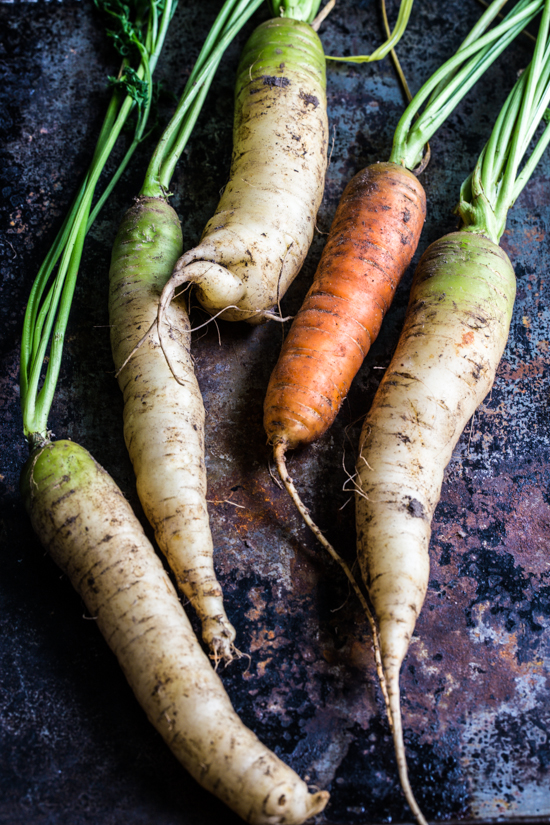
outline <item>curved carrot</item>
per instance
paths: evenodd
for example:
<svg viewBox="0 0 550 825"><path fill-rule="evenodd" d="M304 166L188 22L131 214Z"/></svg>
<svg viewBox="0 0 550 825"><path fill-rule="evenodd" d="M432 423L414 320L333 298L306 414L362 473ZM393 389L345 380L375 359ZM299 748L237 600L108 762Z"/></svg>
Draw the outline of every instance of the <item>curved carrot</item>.
<svg viewBox="0 0 550 825"><path fill-rule="evenodd" d="M326 245L311 287L283 345L280 357L269 381L264 407L264 423L270 442L275 445L281 443L288 449L313 441L331 426L355 376L379 330L399 282L410 263L418 244L426 213L426 202L423 188L413 173L397 164L390 162L371 165L356 175L346 187L337 210Z"/></svg>
<svg viewBox="0 0 550 825"><path fill-rule="evenodd" d="M48 442L33 452L22 473L22 494L34 528L48 552L78 592L119 663L135 695L150 720L179 761L204 788L215 795L251 825L299 825L325 808L329 795L327 791L309 792L306 783L271 751L240 721L220 680L199 643L167 574L125 497L108 474L83 447L69 441Z"/></svg>

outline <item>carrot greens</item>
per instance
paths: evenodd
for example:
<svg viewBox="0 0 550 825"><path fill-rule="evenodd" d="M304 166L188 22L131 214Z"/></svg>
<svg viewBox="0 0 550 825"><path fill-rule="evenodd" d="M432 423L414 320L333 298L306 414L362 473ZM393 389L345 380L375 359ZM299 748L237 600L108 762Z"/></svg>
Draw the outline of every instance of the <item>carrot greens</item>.
<svg viewBox="0 0 550 825"><path fill-rule="evenodd" d="M474 170L461 187L460 200L457 211L462 221L461 230L484 234L497 244L505 229L507 213L528 181L550 140L550 125L547 124L520 172L520 166L525 155L541 122L546 120L547 109L550 103L550 45L548 35L550 24L550 5L546 2L532 61L519 78L509 95L498 117L489 141L482 151Z"/></svg>
<svg viewBox="0 0 550 825"><path fill-rule="evenodd" d="M139 0L125 4L115 0L96 0L96 5L107 14L115 26L108 33L123 59L90 166L59 232L36 277L27 306L22 335L20 380L24 431L32 446L48 439L47 422L60 368L64 337L86 234L110 192L124 170L143 136L151 108L152 92L152 74L157 63L175 6L174 0ZM98 181L122 129L135 108L137 113L133 139L115 173L92 212L91 208ZM45 376L42 381L42 371L49 348L49 356ZM58 263L57 273L52 276Z"/></svg>
<svg viewBox="0 0 550 825"><path fill-rule="evenodd" d="M273 17L286 17L302 21L303 22L312 23L316 17L322 0L269 0L268 6Z"/></svg>
<svg viewBox="0 0 550 825"><path fill-rule="evenodd" d="M165 197L168 192L170 181L175 167L186 145L195 124L220 61L229 44L255 11L259 8L264 0L226 0L204 43L198 58L189 77L172 119L166 128L153 154L147 170L143 187L140 194L149 197Z"/></svg>
<svg viewBox="0 0 550 825"><path fill-rule="evenodd" d="M504 4L503 0L493 0L456 54L442 65L419 90L405 111L396 129L390 160L412 169L420 163L425 145L459 102L480 77L529 22L533 20L543 7L543 0L520 0L498 25L486 31ZM415 120L423 104L427 105Z"/></svg>

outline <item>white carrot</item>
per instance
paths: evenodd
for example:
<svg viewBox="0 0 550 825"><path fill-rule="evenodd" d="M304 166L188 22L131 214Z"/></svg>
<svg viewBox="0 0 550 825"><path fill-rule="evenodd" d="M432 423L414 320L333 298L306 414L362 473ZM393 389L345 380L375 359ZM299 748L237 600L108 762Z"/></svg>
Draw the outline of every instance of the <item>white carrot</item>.
<svg viewBox="0 0 550 825"><path fill-rule="evenodd" d="M181 257L163 294L161 314L174 296L175 290L184 283L195 283L198 300L212 315L224 310L222 317L227 320L246 320L252 323L262 322L273 312L301 267L312 240L317 212L322 200L327 159L328 130L325 85L325 58L320 40L309 24L289 17L279 17L263 23L253 32L242 53L236 84L232 166L229 179L215 213L205 228L200 243ZM296 3L292 13L300 14Z"/></svg>
<svg viewBox="0 0 550 825"><path fill-rule="evenodd" d="M402 784L407 787L405 755L399 744L402 740L398 676L426 593L429 576L429 546L432 518L441 492L444 470L467 423L492 386L508 336L515 295L515 276L511 262L498 244L505 227L508 210L527 181L550 138L550 126L546 128L519 175L519 166L550 101L550 0L545 0L533 61L517 81L498 118L492 134L471 176L463 183L458 210L463 223L459 231L445 236L427 248L415 272L405 323L398 345L363 425L358 463L356 505L359 561L378 622L380 647L393 721L393 732Z"/></svg>
<svg viewBox="0 0 550 825"><path fill-rule="evenodd" d="M112 479L81 446L67 440L46 444L33 452L22 475L22 489L30 519L44 546L75 587L118 660L131 687L150 720L181 763L204 788L213 793L251 825L297 825L323 809L329 797L325 790L310 794L305 783L264 745L237 717L220 680L200 646L164 568L129 505Z"/></svg>
<svg viewBox="0 0 550 825"><path fill-rule="evenodd" d="M235 632L225 613L221 589L213 570L213 548L206 502L206 471L204 461L204 406L191 361L189 324L186 311L179 301L172 302L165 318L167 329L163 342L170 362L167 362L155 331L134 351L135 347L156 318L158 298L182 247L181 227L176 213L162 198L139 198L123 219L113 248L110 275L110 313L112 350L124 399L124 436L136 475L138 493L146 515L154 528L157 542L167 558L179 585L201 618L203 639L216 659L232 659ZM178 374L176 381L168 363Z"/></svg>

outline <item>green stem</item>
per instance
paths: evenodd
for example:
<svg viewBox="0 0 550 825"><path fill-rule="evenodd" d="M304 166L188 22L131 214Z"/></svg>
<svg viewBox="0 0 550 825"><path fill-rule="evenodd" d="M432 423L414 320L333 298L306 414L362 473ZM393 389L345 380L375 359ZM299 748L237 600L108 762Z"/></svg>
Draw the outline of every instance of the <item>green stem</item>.
<svg viewBox="0 0 550 825"><path fill-rule="evenodd" d="M500 13L501 9L505 6L508 0L498 0L489 5L478 21L472 28L460 47L457 51L458 54L481 36ZM433 100L440 92L448 78L444 78L434 90L426 105L430 106Z"/></svg>
<svg viewBox="0 0 550 825"><path fill-rule="evenodd" d="M550 127L545 129L536 144L523 168L522 173L518 174L520 164L531 143L534 134L550 103L550 0L546 0L536 42L533 60L517 81L500 112L489 140L483 150L473 172L461 187L460 201L456 211L462 217L462 230L486 235L497 244L505 229L507 212L527 182L543 152L550 141Z"/></svg>
<svg viewBox="0 0 550 825"><path fill-rule="evenodd" d="M506 214L512 202L512 193L516 179L520 161L525 151L524 139L532 124L534 115L533 106L535 94L542 69L543 59L546 48L550 23L550 1L546 1L533 56L528 73L528 79L525 85L521 108L518 116L515 121L507 166L504 174L501 188L496 201L495 212L499 215Z"/></svg>
<svg viewBox="0 0 550 825"><path fill-rule="evenodd" d="M389 38L370 55L362 56L333 56L327 55L327 60L357 63L361 63L372 62L380 60L387 56L395 47L404 33L408 24L414 0L401 0L397 21L395 26Z"/></svg>
<svg viewBox="0 0 550 825"><path fill-rule="evenodd" d="M27 307L23 329L21 355L21 398L24 430L27 437L37 433L47 438L47 421L59 373L66 327L75 287L85 236L106 198L105 192L90 217L90 210L97 183L123 127L136 103L128 92L123 98L120 90L114 90L87 175L82 183L65 220L35 279ZM159 27L157 0L151 0L144 45L134 36L133 41L140 53L140 62L136 74L141 81L145 76L147 87L147 97L139 112L133 141L107 189L108 194L122 173L142 137L151 106L152 82L151 74L158 60L173 10L173 0L166 0ZM41 375L48 347L50 347L48 367L40 390ZM59 269L50 285L51 276L57 264ZM119 78L128 64L125 59Z"/></svg>
<svg viewBox="0 0 550 825"><path fill-rule="evenodd" d="M57 383L61 364L65 332L67 325L85 238L87 233L86 223L83 219L77 233L68 265L64 286L60 298L59 309L53 330L49 361L43 386L38 394L34 412L33 419L36 423L32 431L44 434L47 430L47 422Z"/></svg>
<svg viewBox="0 0 550 825"><path fill-rule="evenodd" d="M318 12L321 4L321 0L269 0L268 4L273 17L282 17L294 19L301 22L312 23Z"/></svg>
<svg viewBox="0 0 550 825"><path fill-rule="evenodd" d="M21 354L21 397L24 404L28 383L27 379L29 363L35 355L35 347L33 343L40 338L42 326L35 328L39 314L40 303L45 288L66 242L68 235L67 227L74 221L75 216L86 190L87 177L81 184L68 213L45 260L40 268L32 288L27 306L23 330ZM115 90L109 103L92 160L92 165L96 162L101 145L113 127L120 105L120 92ZM127 62L122 61L121 74Z"/></svg>
<svg viewBox="0 0 550 825"><path fill-rule="evenodd" d="M421 88L405 111L396 129L390 160L412 169L420 160L424 146L472 86L524 27L541 9L544 0L520 0L512 11L500 24L465 47L461 47L458 52L441 66ZM414 124L415 115L427 99L429 103ZM488 16L485 20L487 26L490 21ZM493 0L498 4L502 0ZM437 95L432 93L437 89Z"/></svg>
<svg viewBox="0 0 550 825"><path fill-rule="evenodd" d="M228 46L242 27L261 4L263 0L226 0L201 51L173 116L160 139L151 159L140 195L152 197L164 197L168 189L175 166L183 150L200 111L200 106L194 106L195 99L203 101L221 59ZM192 115L187 114L192 106Z"/></svg>

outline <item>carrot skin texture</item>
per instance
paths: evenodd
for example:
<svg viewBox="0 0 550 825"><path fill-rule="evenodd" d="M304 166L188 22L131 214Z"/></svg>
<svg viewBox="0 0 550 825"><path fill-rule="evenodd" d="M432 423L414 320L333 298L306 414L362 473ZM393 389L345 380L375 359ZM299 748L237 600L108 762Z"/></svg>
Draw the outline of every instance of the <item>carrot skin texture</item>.
<svg viewBox="0 0 550 825"><path fill-rule="evenodd" d="M416 250L425 219L426 205L424 190L415 176L405 168L393 163L373 164L358 173L348 184L342 196L312 284L284 342L280 356L269 381L264 407L264 426L271 443L284 442L289 449L316 440L331 426L356 374L377 334L396 289Z"/></svg>
<svg viewBox="0 0 550 825"><path fill-rule="evenodd" d="M224 311L224 320L245 320L256 324L265 320L262 312L274 308L300 269L312 240L316 215L322 200L327 159L328 122L326 113L325 60L320 40L310 25L288 18L277 18L261 24L253 33L244 48L237 74L232 159L230 176L214 215L205 227L200 243L181 257L174 272L184 280L195 281L198 300L213 315L231 304L237 307Z"/></svg>
<svg viewBox="0 0 550 825"><path fill-rule="evenodd" d="M153 527L158 545L166 556L180 588L190 600L202 623L203 639L215 657L231 660L235 632L225 613L222 592L213 568L213 548L206 502L206 471L204 461L204 407L191 360L189 323L186 311L180 302L174 301L165 313L169 331L162 336L172 363L183 383L176 381L159 343L158 332L154 331L122 368L124 362L156 318L159 295L182 248L181 226L176 213L166 201L157 198L139 197L123 218L112 252L109 305L113 356L124 398L124 436L136 475L138 493L146 515Z"/></svg>
<svg viewBox="0 0 550 825"><path fill-rule="evenodd" d="M22 493L35 531L52 557L77 590L117 658L132 689L148 717L178 759L201 785L220 798L247 822L257 825L296 825L323 809L329 796L325 791L310 795L304 782L271 752L239 721L221 682L199 644L169 578L129 505L113 480L81 446L67 440L46 445L31 456L22 473Z"/></svg>
<svg viewBox="0 0 550 825"><path fill-rule="evenodd" d="M467 423L492 386L507 339L515 295L515 275L505 251L484 236L464 231L450 234L432 244L423 255L416 270L404 327L394 356L382 380L362 429L357 474L356 511L360 568L378 619L381 653L390 696L398 699L398 677L427 588L429 575L429 545L432 517L440 496L444 470Z"/></svg>

